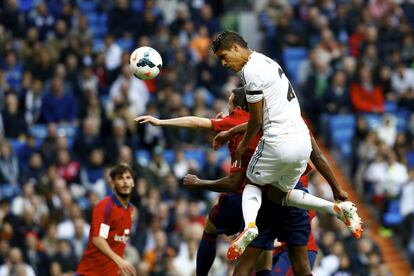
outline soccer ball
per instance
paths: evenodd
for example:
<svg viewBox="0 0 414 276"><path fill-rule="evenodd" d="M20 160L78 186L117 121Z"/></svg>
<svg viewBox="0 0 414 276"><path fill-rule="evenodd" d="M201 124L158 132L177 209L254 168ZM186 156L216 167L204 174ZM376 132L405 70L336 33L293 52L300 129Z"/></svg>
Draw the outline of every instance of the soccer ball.
<svg viewBox="0 0 414 276"><path fill-rule="evenodd" d="M141 47L134 50L130 56L130 69L133 75L138 78L143 80L147 80L155 78L159 74L162 67L162 59L159 53L154 49L150 47Z"/></svg>

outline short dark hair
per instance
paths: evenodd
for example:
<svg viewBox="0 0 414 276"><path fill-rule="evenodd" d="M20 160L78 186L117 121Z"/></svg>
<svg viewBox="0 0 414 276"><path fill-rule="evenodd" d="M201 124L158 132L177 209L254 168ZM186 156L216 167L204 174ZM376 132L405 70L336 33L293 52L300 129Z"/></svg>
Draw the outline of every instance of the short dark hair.
<svg viewBox="0 0 414 276"><path fill-rule="evenodd" d="M247 48L247 43L239 33L232 31L224 31L217 36L212 43L212 49L215 54L219 49L230 49L230 48L233 44L237 44L244 48Z"/></svg>
<svg viewBox="0 0 414 276"><path fill-rule="evenodd" d="M133 178L134 175L133 172L131 168L128 164L124 163L121 163L114 166L110 169L109 175L112 180L113 180L118 176L122 176L124 173L129 172Z"/></svg>
<svg viewBox="0 0 414 276"><path fill-rule="evenodd" d="M234 95L234 97L233 102L234 106L238 106L242 108L243 110L248 111L248 103L247 103L245 87L243 86L241 87L239 87L232 90L232 92Z"/></svg>

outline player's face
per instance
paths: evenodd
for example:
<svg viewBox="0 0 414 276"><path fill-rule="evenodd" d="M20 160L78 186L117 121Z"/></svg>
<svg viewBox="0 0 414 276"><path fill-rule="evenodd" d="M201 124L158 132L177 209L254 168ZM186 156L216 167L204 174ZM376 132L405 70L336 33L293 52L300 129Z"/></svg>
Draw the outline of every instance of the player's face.
<svg viewBox="0 0 414 276"><path fill-rule="evenodd" d="M227 105L229 113L232 113L235 107L234 104L234 95L233 93L229 96Z"/></svg>
<svg viewBox="0 0 414 276"><path fill-rule="evenodd" d="M242 56L241 47L236 44L235 44L229 49L220 49L216 52L216 56L220 59L222 65L235 72L239 72L243 67L246 62L245 60Z"/></svg>
<svg viewBox="0 0 414 276"><path fill-rule="evenodd" d="M117 175L112 181L112 183L115 193L121 197L125 198L130 196L132 190L134 186L134 180L130 172L126 172L121 175Z"/></svg>

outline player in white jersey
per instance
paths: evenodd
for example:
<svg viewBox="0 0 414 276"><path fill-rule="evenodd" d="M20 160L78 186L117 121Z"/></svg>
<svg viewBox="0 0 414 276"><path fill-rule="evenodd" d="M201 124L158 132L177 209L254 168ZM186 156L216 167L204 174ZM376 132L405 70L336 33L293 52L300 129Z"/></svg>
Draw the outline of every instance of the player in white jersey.
<svg viewBox="0 0 414 276"><path fill-rule="evenodd" d="M244 251L247 246L259 233L255 223L258 211L261 205L262 193L261 186L268 185L273 185L274 197L278 202L284 205L333 214L343 221L353 233L354 237L359 238L362 232L361 220L356 213L357 209L355 205L349 201L334 203L293 189L306 167L311 151L311 141L308 129L301 116L300 107L294 90L279 64L264 55L249 49L245 40L237 32L225 31L218 36L213 42L213 51L221 61L222 65L239 74L246 87L246 95L249 106L250 119L248 123L246 133L236 152L236 158L240 161L249 141L262 127L263 136L249 164L247 175L249 182L243 192L242 205L245 229L233 242L229 248L228 253L228 259L237 259ZM346 191L334 191L336 199L340 199Z"/></svg>

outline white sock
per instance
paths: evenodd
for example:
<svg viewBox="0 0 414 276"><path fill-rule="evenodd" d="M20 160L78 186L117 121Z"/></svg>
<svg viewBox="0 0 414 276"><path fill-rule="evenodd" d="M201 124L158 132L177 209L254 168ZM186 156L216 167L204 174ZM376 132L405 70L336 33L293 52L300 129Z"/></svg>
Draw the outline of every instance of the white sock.
<svg viewBox="0 0 414 276"><path fill-rule="evenodd" d="M260 188L256 186L249 184L247 184L244 189L242 196L242 206L243 216L245 224L245 228L246 228L250 225L255 224L257 215L262 203L262 192Z"/></svg>
<svg viewBox="0 0 414 276"><path fill-rule="evenodd" d="M295 207L308 210L312 209L318 212L329 213L327 214L337 215L334 209L334 203L318 197L312 195L301 190L296 189L292 189L286 196L283 201L283 206Z"/></svg>

